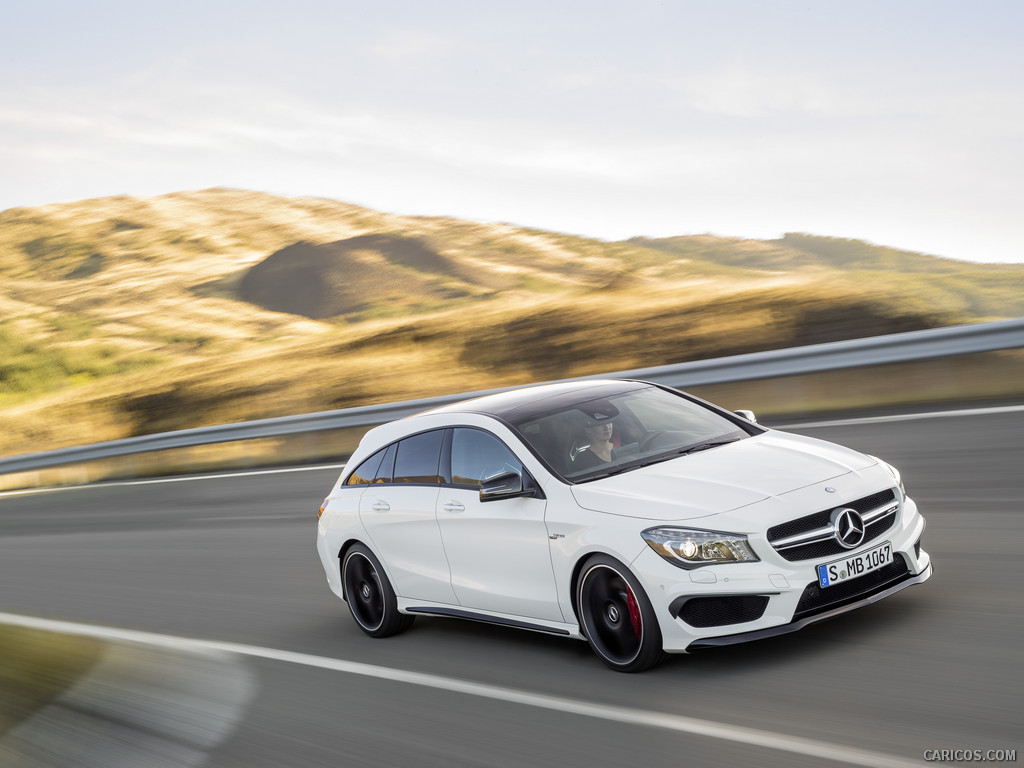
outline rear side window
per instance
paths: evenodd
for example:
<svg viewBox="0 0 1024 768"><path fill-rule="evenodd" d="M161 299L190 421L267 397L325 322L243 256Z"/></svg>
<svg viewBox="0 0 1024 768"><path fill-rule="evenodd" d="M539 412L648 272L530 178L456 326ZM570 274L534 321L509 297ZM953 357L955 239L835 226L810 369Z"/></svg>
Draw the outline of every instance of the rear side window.
<svg viewBox="0 0 1024 768"><path fill-rule="evenodd" d="M373 483L383 459L387 449L382 449L362 462L354 472L347 479L345 485L360 485Z"/></svg>
<svg viewBox="0 0 1024 768"><path fill-rule="evenodd" d="M452 441L452 483L458 485L479 488L483 480L506 471L512 470L523 473L522 465L512 452L499 439L488 433L477 429L455 428Z"/></svg>
<svg viewBox="0 0 1024 768"><path fill-rule="evenodd" d="M377 484L384 483L392 483L393 473L397 443L393 443L386 449L381 463L374 476L373 483Z"/></svg>
<svg viewBox="0 0 1024 768"><path fill-rule="evenodd" d="M438 484L443 482L439 468L445 430L435 430L403 439L399 442L394 467L394 483L415 483Z"/></svg>

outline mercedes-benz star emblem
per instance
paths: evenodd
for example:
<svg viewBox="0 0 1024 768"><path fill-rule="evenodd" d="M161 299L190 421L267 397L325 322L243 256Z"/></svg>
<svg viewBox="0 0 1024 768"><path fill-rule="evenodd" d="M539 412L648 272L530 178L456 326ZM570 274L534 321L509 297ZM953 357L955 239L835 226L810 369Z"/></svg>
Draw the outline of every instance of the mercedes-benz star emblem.
<svg viewBox="0 0 1024 768"><path fill-rule="evenodd" d="M855 548L863 542L865 535L865 527L862 516L855 510L850 508L837 508L832 512L831 519L836 541L842 546L847 549Z"/></svg>

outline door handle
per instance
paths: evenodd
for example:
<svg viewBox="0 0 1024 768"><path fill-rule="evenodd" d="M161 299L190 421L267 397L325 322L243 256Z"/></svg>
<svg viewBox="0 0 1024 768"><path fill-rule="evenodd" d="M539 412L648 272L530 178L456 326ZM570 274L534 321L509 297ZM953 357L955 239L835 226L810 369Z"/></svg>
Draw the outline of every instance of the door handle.
<svg viewBox="0 0 1024 768"><path fill-rule="evenodd" d="M390 505L383 501L376 501L372 506L373 511L383 512L390 510Z"/></svg>
<svg viewBox="0 0 1024 768"><path fill-rule="evenodd" d="M444 504L443 507L446 512L454 513L455 512L461 512L465 510L464 504L457 502L451 501Z"/></svg>

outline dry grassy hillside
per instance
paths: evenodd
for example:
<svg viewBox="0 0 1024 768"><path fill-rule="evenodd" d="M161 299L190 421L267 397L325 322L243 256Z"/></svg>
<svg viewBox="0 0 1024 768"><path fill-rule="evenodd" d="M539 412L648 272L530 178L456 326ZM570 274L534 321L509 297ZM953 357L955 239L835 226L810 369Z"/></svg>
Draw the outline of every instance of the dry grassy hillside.
<svg viewBox="0 0 1024 768"><path fill-rule="evenodd" d="M146 198L118 197L0 212L0 454L7 455L142 433L431 395L1024 314L1024 267L968 264L842 240L792 234L771 243L702 236L611 243L505 225L391 215L323 199L289 199L251 192L215 189Z"/></svg>

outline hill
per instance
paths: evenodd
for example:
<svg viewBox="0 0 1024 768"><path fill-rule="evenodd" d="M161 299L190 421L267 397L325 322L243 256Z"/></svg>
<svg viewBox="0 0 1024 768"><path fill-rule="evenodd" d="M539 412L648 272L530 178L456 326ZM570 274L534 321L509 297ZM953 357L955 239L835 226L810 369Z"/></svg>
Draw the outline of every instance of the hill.
<svg viewBox="0 0 1024 768"><path fill-rule="evenodd" d="M1024 266L970 264L858 242L793 233L772 242L701 236L607 242L501 224L386 214L331 200L285 198L239 190L215 189L145 198L119 197L0 211L0 431L5 455L151 432L609 371L1024 314Z"/></svg>
<svg viewBox="0 0 1024 768"><path fill-rule="evenodd" d="M410 299L414 308L417 301L438 301L487 292L486 274L476 281L472 275L463 280L463 269L458 261L442 255L421 240L389 234L364 235L324 244L301 242L285 247L249 269L240 277L237 298L271 310L321 319L361 312L384 300L406 307Z"/></svg>

